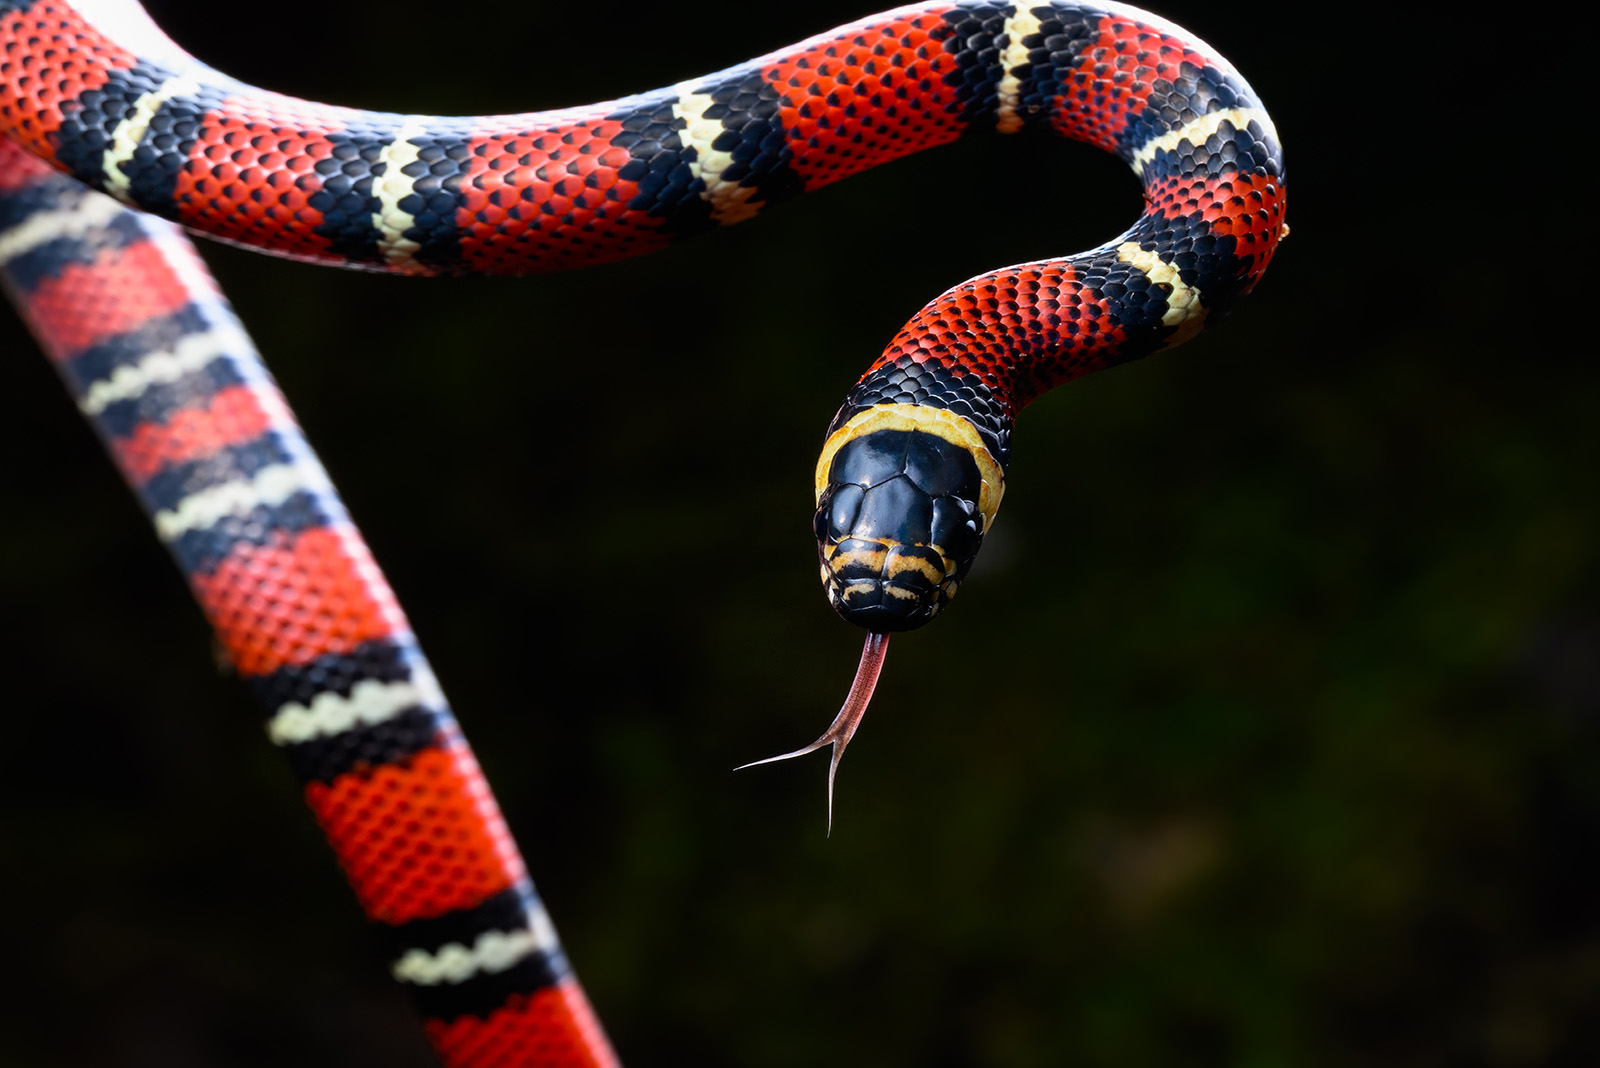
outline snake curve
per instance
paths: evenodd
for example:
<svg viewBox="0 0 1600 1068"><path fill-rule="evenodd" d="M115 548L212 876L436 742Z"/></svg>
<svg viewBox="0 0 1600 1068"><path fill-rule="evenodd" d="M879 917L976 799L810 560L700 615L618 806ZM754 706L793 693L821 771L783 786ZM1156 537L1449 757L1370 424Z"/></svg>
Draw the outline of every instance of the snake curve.
<svg viewBox="0 0 1600 1068"><path fill-rule="evenodd" d="M889 160L982 129L1045 129L1099 146L1127 161L1144 182L1146 210L1126 233L1089 253L993 270L939 295L907 324L850 392L832 422L817 472L819 563L833 607L878 635L926 623L959 587L1001 500L1014 416L1030 401L1064 381L1183 342L1256 285L1286 231L1282 156L1271 121L1242 77L1214 51L1159 17L1106 0L1019 5L970 0L904 6L707 77L616 101L552 112L473 118L391 115L329 107L251 88L207 68L170 43L131 0L0 0L0 277L145 508L301 780L305 797L423 1020L430 1043L447 1066L616 1064L473 756L389 588L248 338L178 227L308 262L405 274L529 273L572 268L647 252Z"/></svg>

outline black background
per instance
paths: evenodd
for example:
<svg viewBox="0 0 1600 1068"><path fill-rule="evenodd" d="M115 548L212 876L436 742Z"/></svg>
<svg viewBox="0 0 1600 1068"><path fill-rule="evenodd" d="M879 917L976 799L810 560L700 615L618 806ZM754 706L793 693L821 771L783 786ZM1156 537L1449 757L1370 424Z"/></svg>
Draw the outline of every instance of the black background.
<svg viewBox="0 0 1600 1068"><path fill-rule="evenodd" d="M1139 193L1121 165L1079 146L981 137L850 180L742 226L636 262L529 280L406 280L318 270L213 246L204 248L385 566L497 790L582 978L630 1065L1532 1065L1596 1063L1600 705L1600 504L1594 491L1600 372L1543 330L1587 315L1583 237L1564 203L1560 144L1529 133L1528 115L1559 110L1559 35L1507 11L1471 24L1395 9L1172 2L1159 9L1229 55L1271 108L1288 154L1292 235L1256 295L1187 348L1052 393L1021 421L1002 519L947 617L893 643L875 706L840 772L834 834L823 838L825 758L731 774L732 766L814 738L843 699L860 643L819 592L809 526L814 455L838 399L905 319L946 286L994 266L1098 245L1133 220ZM1 321L0 605L8 732L0 827L8 971L1 1063L52 1065L425 1065L429 1056L281 762L132 501L14 318ZM324 5L285 15L165 3L154 10L180 43L235 76L299 95L384 110L472 114L554 107L640 91L711 71L869 13L832 0L760 11L654 5Z"/></svg>

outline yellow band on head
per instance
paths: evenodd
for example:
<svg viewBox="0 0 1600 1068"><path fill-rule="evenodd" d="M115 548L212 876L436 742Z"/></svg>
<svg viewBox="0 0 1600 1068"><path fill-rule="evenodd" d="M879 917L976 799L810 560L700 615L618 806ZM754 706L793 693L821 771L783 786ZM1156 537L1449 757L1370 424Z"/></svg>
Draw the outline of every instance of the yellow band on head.
<svg viewBox="0 0 1600 1068"><path fill-rule="evenodd" d="M824 444L815 473L815 492L818 503L828 484L832 461L840 449L850 440L881 430L917 431L932 434L965 450L972 455L980 473L981 485L978 507L984 519L983 528L986 532L997 511L1004 493L1004 475L1001 466L989 450L976 426L967 418L945 409L909 404L875 405L856 414L830 436Z"/></svg>

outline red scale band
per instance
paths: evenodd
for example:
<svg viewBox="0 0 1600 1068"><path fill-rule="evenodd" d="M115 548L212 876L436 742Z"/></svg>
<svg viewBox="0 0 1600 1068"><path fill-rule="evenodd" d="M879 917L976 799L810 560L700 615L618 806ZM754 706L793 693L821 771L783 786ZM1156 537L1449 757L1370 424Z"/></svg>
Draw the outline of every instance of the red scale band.
<svg viewBox="0 0 1600 1068"><path fill-rule="evenodd" d="M55 159L51 136L63 124L63 106L75 103L84 93L104 86L110 77L107 68L127 70L136 66L135 56L97 34L74 9L55 0L42 0L28 9L0 20L0 62L6 72L0 90L11 106L23 109L21 114L3 116L12 136L40 158Z"/></svg>
<svg viewBox="0 0 1600 1068"><path fill-rule="evenodd" d="M335 851L366 913L376 921L393 925L471 907L512 886L526 874L476 762L467 751L454 747L428 749L399 764L364 769L341 776L331 784L311 783L305 789L306 801Z"/></svg>
<svg viewBox="0 0 1600 1068"><path fill-rule="evenodd" d="M956 59L941 44L950 31L942 17L947 8L934 8L905 19L889 20L862 33L843 35L772 63L764 74L784 98L778 113L796 152L791 166L804 180L807 188L817 188L905 154L953 141L965 128L959 95L943 79L958 67Z"/></svg>
<svg viewBox="0 0 1600 1068"><path fill-rule="evenodd" d="M1283 185L1254 175L1232 174L1226 176L1186 179L1174 176L1155 180L1146 190L1148 209L1174 220L1199 212L1217 237L1234 237L1238 242L1236 256L1254 256L1249 269L1250 285L1263 274L1277 248L1284 222L1285 200Z"/></svg>
<svg viewBox="0 0 1600 1068"><path fill-rule="evenodd" d="M919 364L937 364L947 376L977 374L1000 396L1014 400L1011 415L1051 387L1101 368L1127 338L1111 316L1109 302L1084 290L1072 265L1031 263L955 287L919 312L867 374L906 357ZM1010 354L1036 346L1019 372ZM1001 326L980 336L973 333L971 323L985 321Z"/></svg>
<svg viewBox="0 0 1600 1068"><path fill-rule="evenodd" d="M607 1068L617 1065L582 988L570 979L529 996L514 996L509 1003L483 1019L467 1015L451 1021L430 1020L423 1026L441 1059L452 1068L502 1068L518 1064L543 1068Z"/></svg>
<svg viewBox="0 0 1600 1068"><path fill-rule="evenodd" d="M613 143L623 130L615 120L593 119L556 132L504 134L472 140L461 185L465 195L460 217L463 260L472 271L502 274L528 268L531 251L536 270L551 270L613 260L665 247L672 239L659 218L626 207L639 193L639 185L618 175L632 157Z"/></svg>
<svg viewBox="0 0 1600 1068"><path fill-rule="evenodd" d="M330 653L351 653L363 643L392 635L402 627L402 616L386 586L376 589L365 578L375 570L369 560L357 560L353 554L366 548L353 538L328 529L312 529L292 538L278 537L268 545L240 545L209 574L191 576L191 585L229 657L243 676L265 675L285 665L303 664Z"/></svg>
<svg viewBox="0 0 1600 1068"><path fill-rule="evenodd" d="M148 321L175 312L189 302L189 291L155 246L146 242L127 247L103 250L91 264L71 265L35 288L28 298L42 345L60 359L69 359L92 345L130 331Z"/></svg>
<svg viewBox="0 0 1600 1068"><path fill-rule="evenodd" d="M314 232L324 218L308 201L321 184L312 171L318 161L332 155L326 127L315 134L307 133L303 124L263 122L259 113L244 116L225 106L222 111L209 115L201 127L193 156L179 170L175 193L181 223L222 239L274 249L295 257L328 256L329 238Z"/></svg>
<svg viewBox="0 0 1600 1068"><path fill-rule="evenodd" d="M216 393L204 407L179 410L161 424L147 423L139 425L131 436L110 442L114 457L130 483L140 485L159 472L175 465L205 458L224 448L249 442L268 432L282 416L271 415L262 408L260 395L252 388L237 385Z"/></svg>

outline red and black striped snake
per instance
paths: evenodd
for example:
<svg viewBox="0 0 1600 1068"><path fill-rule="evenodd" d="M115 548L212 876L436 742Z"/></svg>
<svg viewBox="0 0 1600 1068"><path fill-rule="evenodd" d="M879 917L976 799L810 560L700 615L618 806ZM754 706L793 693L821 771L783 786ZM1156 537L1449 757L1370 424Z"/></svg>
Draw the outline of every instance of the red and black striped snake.
<svg viewBox="0 0 1600 1068"><path fill-rule="evenodd" d="M834 768L865 708L890 632L918 627L940 612L965 578L1002 499L1013 421L1023 406L1064 381L1183 342L1256 285L1286 231L1283 162L1272 123L1245 81L1214 51L1158 17L1114 3L924 3L878 15L716 74L624 99L554 112L467 118L372 113L320 105L250 88L200 64L169 41L131 0L0 0L0 267L6 286L168 546L293 769L365 912L382 932L392 974L412 995L437 1054L451 1066L615 1063L487 785L384 579L249 340L178 228L316 263L414 275L542 272L619 259L754 215L773 203L974 130L1043 128L1114 152L1142 177L1146 210L1126 233L1087 253L993 270L942 293L906 324L839 406L817 465L815 530L823 582L835 610L870 633L855 687L830 731L802 753L831 743Z"/></svg>

